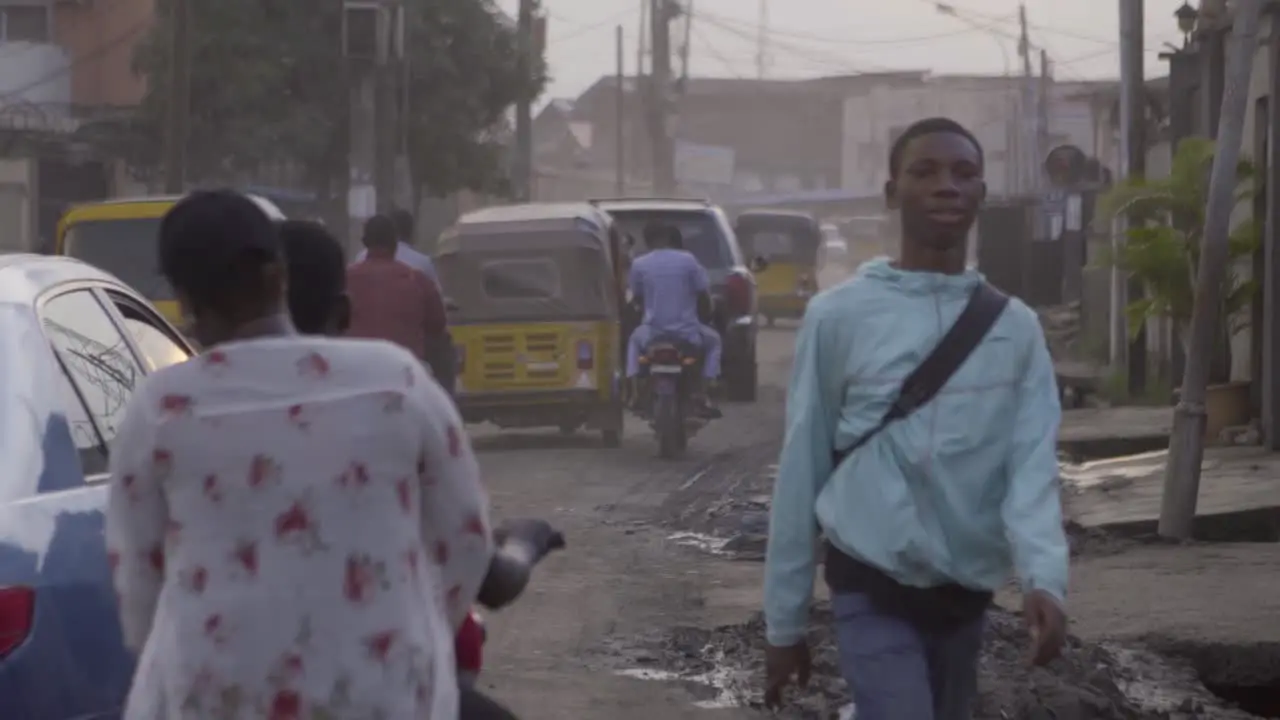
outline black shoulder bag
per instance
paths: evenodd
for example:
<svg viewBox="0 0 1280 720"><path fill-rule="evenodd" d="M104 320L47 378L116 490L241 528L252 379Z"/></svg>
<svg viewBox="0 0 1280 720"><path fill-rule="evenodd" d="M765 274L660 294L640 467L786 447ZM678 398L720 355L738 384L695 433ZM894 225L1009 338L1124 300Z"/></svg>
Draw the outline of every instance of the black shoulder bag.
<svg viewBox="0 0 1280 720"><path fill-rule="evenodd" d="M878 569L850 557L828 543L826 547L825 577L833 592L848 591L866 593L880 611L897 615L925 629L945 629L979 617L991 601L992 593L974 590L955 584L924 588L905 586ZM1010 298L990 285L981 282L974 290L959 317L934 349L903 382L893 403L878 424L848 448L835 450L833 454L833 471L850 455L892 424L908 417L934 398L981 343L1008 304Z"/></svg>

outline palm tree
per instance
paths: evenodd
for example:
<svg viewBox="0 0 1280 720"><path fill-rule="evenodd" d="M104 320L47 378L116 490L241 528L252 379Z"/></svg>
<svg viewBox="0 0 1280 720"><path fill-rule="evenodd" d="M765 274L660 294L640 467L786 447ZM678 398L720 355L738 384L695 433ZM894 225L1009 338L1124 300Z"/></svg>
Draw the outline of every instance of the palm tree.
<svg viewBox="0 0 1280 720"><path fill-rule="evenodd" d="M1210 171L1214 154L1214 142L1201 138L1186 138L1179 143L1169 174L1160 178L1133 177L1120 182L1100 200L1101 216L1111 218L1131 212L1147 221L1127 230L1126 241L1112 260L1121 270L1142 281L1147 291L1143 298L1134 301L1126 308L1130 328L1136 332L1151 317L1167 317L1174 325L1185 352L1196 289L1196 276L1204 228ZM1228 272L1226 276L1210 382L1223 383L1230 381L1231 356L1230 338L1249 323L1247 311L1259 288L1257 280L1240 275L1240 259L1251 258L1260 245L1260 229L1251 217L1235 224L1231 229ZM1242 159L1237 168L1236 207L1250 208L1255 192L1255 166Z"/></svg>

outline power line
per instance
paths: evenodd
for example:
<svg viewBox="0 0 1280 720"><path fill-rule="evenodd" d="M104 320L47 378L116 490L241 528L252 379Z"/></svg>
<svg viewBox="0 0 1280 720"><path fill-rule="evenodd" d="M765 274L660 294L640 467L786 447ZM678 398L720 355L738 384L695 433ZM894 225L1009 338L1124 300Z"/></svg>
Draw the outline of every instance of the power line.
<svg viewBox="0 0 1280 720"><path fill-rule="evenodd" d="M868 71L884 71L888 68L870 63L858 62L846 57L818 51L791 43L779 42L775 39L774 44L785 50L791 55L830 67L837 68L843 72L855 73ZM704 14L699 15L705 23L722 31L730 34L754 46L757 40L751 33L723 22L716 18Z"/></svg>
<svg viewBox="0 0 1280 720"><path fill-rule="evenodd" d="M851 44L862 45L900 45L926 42L966 35L976 32L996 28L1008 21L1008 18L1000 18L985 26L920 36L889 38L862 38L826 36L794 30L785 30L770 27L767 31L770 36L830 44L847 45ZM741 20L710 14L703 12L699 16L712 18L724 24L736 25L745 29L757 30L759 26Z"/></svg>
<svg viewBox="0 0 1280 720"><path fill-rule="evenodd" d="M747 79L745 75L735 69L735 63L718 50L714 44L710 42L697 26L695 25L692 30L693 37L698 40L699 47L704 49L732 76L738 79Z"/></svg>
<svg viewBox="0 0 1280 720"><path fill-rule="evenodd" d="M552 42L563 43L578 38L607 25L635 14L637 8L623 8L601 19L583 24L574 23L574 29L562 37L552 38ZM563 20L559 16L552 14L552 19Z"/></svg>
<svg viewBox="0 0 1280 720"><path fill-rule="evenodd" d="M1112 38L1103 38L1079 32L1036 23L1028 23L1029 28L1036 31L1089 42L1097 44L1118 47L1119 43L1118 39ZM941 4L932 0L921 0L927 4L937 9L941 6L949 9L945 13L957 18L966 15L981 21L997 21L996 25L1008 23L1012 19L1008 16L1003 18L963 7L958 7L951 4ZM1160 44L1161 38L1145 40L1146 44L1156 45ZM1036 47L1036 49L1049 49Z"/></svg>

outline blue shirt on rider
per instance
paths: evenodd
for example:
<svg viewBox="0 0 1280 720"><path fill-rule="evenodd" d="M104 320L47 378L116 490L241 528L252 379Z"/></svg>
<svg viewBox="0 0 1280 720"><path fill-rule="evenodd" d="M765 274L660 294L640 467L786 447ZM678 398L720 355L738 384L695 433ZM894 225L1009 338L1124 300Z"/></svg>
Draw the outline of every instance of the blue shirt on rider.
<svg viewBox="0 0 1280 720"><path fill-rule="evenodd" d="M633 261L629 276L629 285L633 294L640 295L644 303L644 323L655 333L670 333L696 343L701 339L701 325L698 315L698 295L709 290L709 279L706 271L691 252L679 249L663 248L654 250Z"/></svg>

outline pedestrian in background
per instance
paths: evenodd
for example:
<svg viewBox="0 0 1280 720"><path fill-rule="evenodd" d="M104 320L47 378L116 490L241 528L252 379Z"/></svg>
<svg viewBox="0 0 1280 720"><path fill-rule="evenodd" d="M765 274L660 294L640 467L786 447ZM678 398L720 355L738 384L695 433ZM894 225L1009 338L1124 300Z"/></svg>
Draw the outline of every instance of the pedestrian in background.
<svg viewBox="0 0 1280 720"><path fill-rule="evenodd" d="M432 259L427 255L416 250L413 244L415 228L415 222L412 214L405 210L397 209L392 211L388 217L391 221L397 240L394 253L394 257L397 261L420 271L439 286L439 279ZM359 263L367 258L368 252L366 248L358 254L355 262Z"/></svg>
<svg viewBox="0 0 1280 720"><path fill-rule="evenodd" d="M396 259L398 240L394 224L387 216L376 215L366 222L362 235L366 250L365 259L347 268L346 282L352 308L350 325L347 332L348 337L385 340L401 346L429 365L443 387L450 391L453 387L452 368L452 344L447 331L446 309L438 285L423 273Z"/></svg>
<svg viewBox="0 0 1280 720"><path fill-rule="evenodd" d="M799 332L787 403L786 433L772 503L764 594L768 646L766 702L775 707L793 676L803 684L811 671L806 629L815 571L815 543L820 531L826 540L825 577L830 588L841 672L851 689L859 720L968 720L974 695L986 614L994 593L1015 569L1022 586L1032 661L1040 665L1055 658L1065 638L1068 548L1062 524L1056 444L1060 413L1052 363L1037 315L1020 301L1003 296L965 266L966 239L986 193L983 151L971 132L949 119L935 118L912 124L891 148L885 195L901 219L900 256L866 262L852 278L812 299Z"/></svg>

